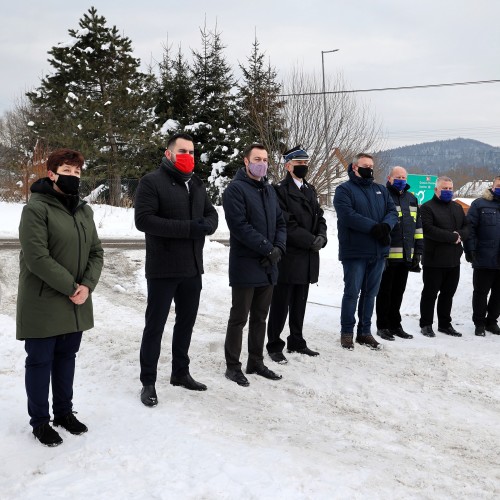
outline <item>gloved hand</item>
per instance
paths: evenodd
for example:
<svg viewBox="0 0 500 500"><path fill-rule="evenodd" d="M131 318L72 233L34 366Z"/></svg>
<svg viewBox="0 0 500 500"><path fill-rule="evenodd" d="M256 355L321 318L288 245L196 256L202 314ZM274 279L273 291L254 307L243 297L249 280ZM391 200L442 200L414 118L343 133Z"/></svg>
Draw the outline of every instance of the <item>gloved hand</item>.
<svg viewBox="0 0 500 500"><path fill-rule="evenodd" d="M474 251L468 251L470 252L465 252L465 257L466 261L472 264L475 262L476 258L476 252Z"/></svg>
<svg viewBox="0 0 500 500"><path fill-rule="evenodd" d="M211 229L210 225L206 222L204 218L200 218L190 221L190 230L189 237L193 239L199 239L203 238L210 233Z"/></svg>
<svg viewBox="0 0 500 500"><path fill-rule="evenodd" d="M421 255L419 254L414 254L412 260L409 270L411 272L417 272L417 273L421 272L420 261L421 263Z"/></svg>
<svg viewBox="0 0 500 500"><path fill-rule="evenodd" d="M327 239L322 235L317 235L314 240L310 247L310 250L317 252L323 248L327 241Z"/></svg>
<svg viewBox="0 0 500 500"><path fill-rule="evenodd" d="M277 264L281 259L282 255L281 249L279 247L275 246L274 246L270 253L265 257L263 257L260 261L260 265L264 267Z"/></svg>
<svg viewBox="0 0 500 500"><path fill-rule="evenodd" d="M373 226L370 232L370 235L379 241L382 245L386 246L390 245L390 234L391 230L389 225L385 223L378 223Z"/></svg>

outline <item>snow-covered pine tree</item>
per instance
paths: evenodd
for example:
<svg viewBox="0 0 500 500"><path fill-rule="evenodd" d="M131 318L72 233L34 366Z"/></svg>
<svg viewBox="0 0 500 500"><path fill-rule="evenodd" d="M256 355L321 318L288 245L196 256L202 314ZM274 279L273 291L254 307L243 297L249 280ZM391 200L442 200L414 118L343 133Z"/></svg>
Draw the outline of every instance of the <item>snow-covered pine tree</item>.
<svg viewBox="0 0 500 500"><path fill-rule="evenodd" d="M200 29L202 46L200 51L193 51L192 79L194 84L193 112L190 125L184 127L185 131L193 135L197 152L197 169L202 178L208 182L208 191L214 203L219 203L224 189L233 176L239 166L238 158L240 150L245 146L240 141L240 131L239 126L241 119L236 97L236 88L231 69L223 55L224 46L221 41L221 34L215 26L214 31L208 31L205 24L204 29Z"/></svg>
<svg viewBox="0 0 500 500"><path fill-rule="evenodd" d="M286 148L286 131L283 114L284 100L279 96L281 92L281 85L277 80L276 71L268 61L267 67L264 60L265 53L260 50L258 41L255 35L251 53L247 60L247 65L239 64L243 77L238 86L239 90L239 95L242 111L242 127L241 136L245 143L260 142L265 146L269 154L269 177L273 180L278 180L281 176L280 167L282 163L281 152Z"/></svg>
<svg viewBox="0 0 500 500"><path fill-rule="evenodd" d="M69 147L81 150L85 157L87 166L100 176L106 175L110 183L110 202L118 205L121 195L121 175L140 174L142 160L151 156L148 151L156 148L151 139L153 127L152 76L139 71L140 60L133 57L130 39L120 35L116 26L108 27L105 17L99 16L93 6L79 21L79 29L69 29L69 42L59 44L51 49L49 62L54 71L42 79L41 85L34 91L27 94L37 111L38 117L35 121L35 128L51 147Z"/></svg>
<svg viewBox="0 0 500 500"><path fill-rule="evenodd" d="M157 134L161 139L162 144L166 144L168 137L174 133L183 131L185 125L189 124L192 116L193 102L193 86L190 73L190 67L183 54L180 46L176 57L172 58L170 46L165 46L162 62L160 64L160 74L157 88L157 92L155 112L157 116L156 122L160 128Z"/></svg>

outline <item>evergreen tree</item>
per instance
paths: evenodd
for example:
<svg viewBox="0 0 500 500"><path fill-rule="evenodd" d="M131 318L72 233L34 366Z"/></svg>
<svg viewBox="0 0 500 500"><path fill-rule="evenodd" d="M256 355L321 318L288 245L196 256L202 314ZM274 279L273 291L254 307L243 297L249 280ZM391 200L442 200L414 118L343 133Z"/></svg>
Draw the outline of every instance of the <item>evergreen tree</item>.
<svg viewBox="0 0 500 500"><path fill-rule="evenodd" d="M207 31L206 26L200 30L201 35L202 47L200 51L193 51L194 60L191 77L195 84L191 123L183 129L192 134L195 139L197 162L201 177L208 182L208 190L214 202L219 203L223 190L238 168L239 142L239 131L240 116L236 98L235 85L231 69L223 55L224 46L221 41L221 34L216 27L214 31Z"/></svg>
<svg viewBox="0 0 500 500"><path fill-rule="evenodd" d="M70 42L59 44L51 49L49 63L54 69L53 74L46 76L37 90L27 94L37 111L36 130L51 147L69 147L81 150L85 157L88 168L98 170L99 175L104 168L110 183L111 204L118 204L121 193L121 176L126 173L139 175L143 161L149 168L150 157L156 156L155 145L150 137L153 127L152 99L153 77L139 71L140 60L133 57L130 39L120 35L116 27L108 28L105 17L99 16L93 6L79 21L79 29L69 29Z"/></svg>
<svg viewBox="0 0 500 500"><path fill-rule="evenodd" d="M243 75L243 80L238 87L242 111L242 122L244 126L242 137L246 144L254 142L260 142L265 146L269 154L270 170L270 176L276 178L280 177L278 170L281 160L281 153L286 147L286 130L284 125L283 110L285 102L279 96L282 90L281 85L277 80L276 70L268 63L267 68L264 60L265 54L259 50L259 42L255 36L251 54L248 58L247 66L239 65Z"/></svg>
<svg viewBox="0 0 500 500"><path fill-rule="evenodd" d="M189 125L192 115L192 103L194 94L192 81L190 77L190 67L184 57L180 46L176 57L172 59L170 47L166 46L164 49L163 59L160 65L160 76L157 88L157 94L155 112L157 116L156 122L160 128L158 134L164 145L169 136L184 129L184 126Z"/></svg>

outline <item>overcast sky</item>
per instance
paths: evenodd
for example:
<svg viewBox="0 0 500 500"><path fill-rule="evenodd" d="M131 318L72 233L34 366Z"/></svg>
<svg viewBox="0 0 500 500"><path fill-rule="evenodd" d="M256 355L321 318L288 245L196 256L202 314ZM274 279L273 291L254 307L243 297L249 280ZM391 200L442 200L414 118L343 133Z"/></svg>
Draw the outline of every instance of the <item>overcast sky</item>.
<svg viewBox="0 0 500 500"><path fill-rule="evenodd" d="M340 71L352 89L361 89L500 79L500 1L496 0L343 0L275 0L225 1L221 0L189 1L148 0L144 2L125 0L65 1L11 0L2 2L0 45L1 78L0 83L0 114L11 108L15 99L38 84L42 76L51 70L47 60L47 51L59 42L69 40L68 29L78 27L78 21L92 4L113 25L132 40L134 53L145 64L160 59L167 40L176 47L181 43L185 54L200 47L199 28L206 19L208 28L214 28L216 21L226 47L225 56L234 67L249 55L256 30L261 47L281 76L297 65L321 76L321 51L340 49L337 53L325 54L325 75L331 76ZM479 140L500 147L500 83L482 85L357 94L369 104L383 124L386 148L460 136Z"/></svg>

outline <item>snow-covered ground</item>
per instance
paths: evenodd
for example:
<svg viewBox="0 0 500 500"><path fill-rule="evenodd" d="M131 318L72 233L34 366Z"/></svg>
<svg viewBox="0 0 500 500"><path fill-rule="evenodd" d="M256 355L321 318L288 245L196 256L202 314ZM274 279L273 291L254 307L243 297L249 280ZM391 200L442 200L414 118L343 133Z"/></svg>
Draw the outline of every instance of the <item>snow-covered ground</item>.
<svg viewBox="0 0 500 500"><path fill-rule="evenodd" d="M267 364L284 376L281 381L269 381L251 374L249 388L242 388L225 379L223 345L230 301L227 273L228 248L216 242L206 242L204 288L190 353L192 375L208 385L208 392L196 393L169 385L171 334L174 314L169 319L165 332L157 386L159 406L151 410L139 401L138 356L146 298L143 250L106 250L104 273L94 295L96 327L85 334L77 362L74 403L79 418L89 426L89 433L75 437L62 431L63 445L47 449L34 440L28 423L24 387L24 352L22 343L15 340L15 306L19 252L0 249L0 432L0 499L150 499L188 499L472 498L498 498L500 494L500 337L488 334L485 338L474 337L471 319L472 272L469 264L463 262L460 288L454 300L453 323L465 336L456 339L439 334L432 340L417 333L421 275L411 274L402 309L405 329L415 335L415 339L386 342L379 353L357 345L353 353L340 349L339 319L343 274L338 260L335 213L328 212L329 244L321 253L322 263L319 286L312 285L304 330L309 346L322 352L316 359L288 353L289 363L279 367L266 357ZM143 237L133 226L133 211L94 205L95 217L101 237ZM0 204L0 237L16 237L21 205ZM217 237L228 236L221 210L221 227Z"/></svg>

